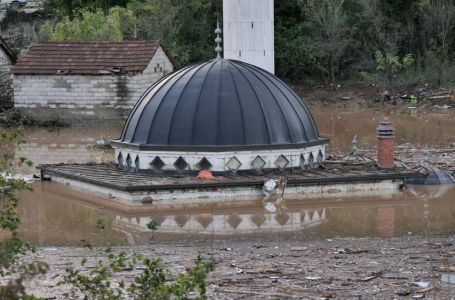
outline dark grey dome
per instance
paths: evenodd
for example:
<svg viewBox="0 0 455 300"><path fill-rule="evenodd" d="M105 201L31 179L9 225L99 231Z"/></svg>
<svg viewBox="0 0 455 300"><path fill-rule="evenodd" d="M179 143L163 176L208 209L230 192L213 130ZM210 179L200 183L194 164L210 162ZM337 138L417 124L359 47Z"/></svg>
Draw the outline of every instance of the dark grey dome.
<svg viewBox="0 0 455 300"><path fill-rule="evenodd" d="M309 110L296 94L283 82L273 75L258 67L238 61L218 59L208 61L187 66L166 76L148 89L143 95L131 112L125 126L120 140L114 142L114 144L147 150L196 150L217 151L253 149L295 148L328 143L328 139L320 137L315 123Z"/></svg>
<svg viewBox="0 0 455 300"><path fill-rule="evenodd" d="M448 171L440 169L436 167L425 167L423 166L416 170L416 174L414 177L407 180L407 184L420 185L436 185L455 184L455 178Z"/></svg>

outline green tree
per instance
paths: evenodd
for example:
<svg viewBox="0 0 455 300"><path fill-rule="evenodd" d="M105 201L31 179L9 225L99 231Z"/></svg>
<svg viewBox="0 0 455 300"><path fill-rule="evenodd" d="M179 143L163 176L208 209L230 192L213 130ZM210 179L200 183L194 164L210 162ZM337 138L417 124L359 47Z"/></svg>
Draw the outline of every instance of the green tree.
<svg viewBox="0 0 455 300"><path fill-rule="evenodd" d="M313 62L316 67L329 77L330 82L334 82L336 73L342 64L342 60L350 46L353 44L353 26L348 23L349 19L344 7L345 0L300 0L300 5L306 20L307 26L310 32L311 37L308 41L310 42L310 53Z"/></svg>
<svg viewBox="0 0 455 300"><path fill-rule="evenodd" d="M38 274L46 273L49 267L45 264L40 262L35 262L19 264L18 261L19 257L32 249L29 245L20 238L18 231L21 221L17 212L18 202L17 192L24 190L31 190L31 186L26 183L23 179L18 179L11 175L13 168L25 164L31 165L30 161L23 157L16 157L16 148L24 143L21 132L17 131L7 131L0 128L0 234L4 237L0 239L0 299L37 299L25 292L24 281ZM4 276L10 276L14 273L12 279L6 280Z"/></svg>
<svg viewBox="0 0 455 300"><path fill-rule="evenodd" d="M380 72L384 77L388 83L390 87L393 87L394 79L397 73L410 67L414 63L414 59L412 54L408 54L401 58L395 55L385 54L380 51L376 51L375 56L375 61L377 65L376 70Z"/></svg>
<svg viewBox="0 0 455 300"><path fill-rule="evenodd" d="M79 42L102 41L120 41L126 38L134 39L136 30L136 21L132 13L124 8L118 7L113 7L107 16L100 10L92 12L88 10L81 11L79 16L72 19L67 16L53 26L47 23L41 28L41 36L43 40L58 41L75 41Z"/></svg>
<svg viewBox="0 0 455 300"><path fill-rule="evenodd" d="M128 8L132 10L137 17L138 21L138 39L159 39L167 46L179 66L189 63L214 57L214 36L213 32L216 24L217 14L221 19L221 0L133 0L128 4Z"/></svg>
<svg viewBox="0 0 455 300"><path fill-rule="evenodd" d="M45 3L47 9L53 10L57 12L58 16L62 17L62 18L67 16L71 19L79 14L76 12L83 10L96 10L100 9L107 14L110 9L115 6L121 6L125 7L128 1L129 0L46 0Z"/></svg>
<svg viewBox="0 0 455 300"><path fill-rule="evenodd" d="M290 0L286 1L275 1L275 11L276 15L275 30L275 38L276 72L282 77L289 79L302 79L303 76L311 74L309 71L311 64L310 49L308 40L309 38L307 29L303 21L304 20L299 5L299 0Z"/></svg>
<svg viewBox="0 0 455 300"><path fill-rule="evenodd" d="M421 10L423 22L425 30L424 31L427 43L427 56L429 64L435 66L437 71L437 84L441 85L446 83L447 77L446 71L449 64L451 52L453 53L453 41L455 37L455 5L453 1L449 0L421 0Z"/></svg>

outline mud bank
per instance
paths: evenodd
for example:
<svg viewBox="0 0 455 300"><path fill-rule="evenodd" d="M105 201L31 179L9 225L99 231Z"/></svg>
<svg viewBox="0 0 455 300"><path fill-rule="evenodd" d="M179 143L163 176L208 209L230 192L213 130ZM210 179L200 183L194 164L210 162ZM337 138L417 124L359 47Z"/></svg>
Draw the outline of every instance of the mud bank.
<svg viewBox="0 0 455 300"><path fill-rule="evenodd" d="M171 272L181 272L192 265L198 254L215 260L216 268L209 278L209 299L411 299L415 298L438 299L455 299L455 286L441 282L441 274L455 272L455 235L426 238L421 236L412 236L385 238L349 238L312 241L307 241L303 235L292 235L279 237L218 240L189 240L153 242L148 246L116 247L113 251L125 251L129 254L134 252L153 257L160 257L168 263ZM63 293L69 289L67 286L57 286L68 264L80 269L80 260L87 257L88 263L84 268L89 269L95 262L95 250L88 250L81 248L39 248L31 258L47 262L51 268L48 274L36 278L28 284L29 291L47 299L63 299ZM130 282L139 271L127 270L116 275L115 279ZM98 248L98 260L103 251Z"/></svg>

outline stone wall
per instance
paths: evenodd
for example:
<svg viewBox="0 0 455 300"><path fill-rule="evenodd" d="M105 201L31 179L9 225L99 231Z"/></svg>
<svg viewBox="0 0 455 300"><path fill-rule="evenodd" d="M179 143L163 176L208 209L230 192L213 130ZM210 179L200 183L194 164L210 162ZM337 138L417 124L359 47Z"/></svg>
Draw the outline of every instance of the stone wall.
<svg viewBox="0 0 455 300"><path fill-rule="evenodd" d="M11 108L12 104L12 92L10 76L11 62L9 58L4 51L0 47L0 112Z"/></svg>
<svg viewBox="0 0 455 300"><path fill-rule="evenodd" d="M58 119L75 124L103 120L108 127L114 123L120 124L128 115L132 108L146 90L150 86L164 75L174 70L172 64L161 47L160 47L147 68L141 74L133 75L114 74L102 75L19 75L13 76L14 102L15 107L33 115L37 119L44 121Z"/></svg>
<svg viewBox="0 0 455 300"><path fill-rule="evenodd" d="M36 11L32 13L26 13L22 11L6 10L6 16L0 23L0 33L2 37L14 51L19 52L27 48L32 44L38 42L40 38L39 32L42 25L46 22L54 23L56 18L51 13L41 10Z"/></svg>
<svg viewBox="0 0 455 300"><path fill-rule="evenodd" d="M0 74L6 74L9 76L10 71L12 62L11 61L7 54L1 49L0 50Z"/></svg>

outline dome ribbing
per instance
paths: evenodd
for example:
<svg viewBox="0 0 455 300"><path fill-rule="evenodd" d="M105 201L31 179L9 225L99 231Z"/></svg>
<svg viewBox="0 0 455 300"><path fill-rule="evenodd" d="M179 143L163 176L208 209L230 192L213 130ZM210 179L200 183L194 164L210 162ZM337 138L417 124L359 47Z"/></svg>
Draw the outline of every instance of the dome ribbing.
<svg viewBox="0 0 455 300"><path fill-rule="evenodd" d="M213 151L260 149L294 148L328 143L328 139L320 137L314 121L308 109L300 99L287 85L272 74L255 66L238 61L218 59L187 66L166 76L147 90L133 109L129 116L120 139L114 143L130 147L137 147L141 149Z"/></svg>

